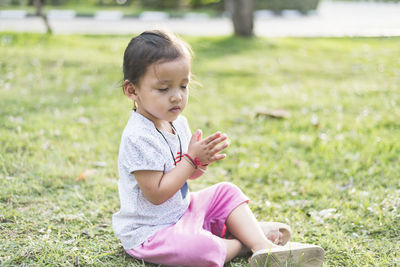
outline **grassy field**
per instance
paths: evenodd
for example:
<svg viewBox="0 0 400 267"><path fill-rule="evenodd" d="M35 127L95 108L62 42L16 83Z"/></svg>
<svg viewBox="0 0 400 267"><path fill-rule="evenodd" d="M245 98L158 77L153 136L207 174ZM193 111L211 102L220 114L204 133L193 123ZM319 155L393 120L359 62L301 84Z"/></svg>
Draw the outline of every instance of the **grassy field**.
<svg viewBox="0 0 400 267"><path fill-rule="evenodd" d="M188 118L192 129L201 128L205 135L220 130L229 134L231 145L226 159L213 165L205 176L190 183L191 190L195 191L220 181L231 181L240 187L251 199L251 207L260 220L274 220L289 223L294 230L293 241L320 244L327 252L325 266L400 266L400 141L400 38L318 39L268 39L256 38L249 40L230 37L212 38L185 38L193 47L196 54L193 69L198 84L193 84L189 105L184 113ZM0 266L101 266L152 266L127 257L111 229L111 215L119 209L117 186L117 156L121 132L130 114L131 104L121 92L122 54L130 36L50 36L31 34L0 33ZM270 118L262 109L283 109L291 114L286 118ZM246 258L234 259L230 266L246 266Z"/></svg>

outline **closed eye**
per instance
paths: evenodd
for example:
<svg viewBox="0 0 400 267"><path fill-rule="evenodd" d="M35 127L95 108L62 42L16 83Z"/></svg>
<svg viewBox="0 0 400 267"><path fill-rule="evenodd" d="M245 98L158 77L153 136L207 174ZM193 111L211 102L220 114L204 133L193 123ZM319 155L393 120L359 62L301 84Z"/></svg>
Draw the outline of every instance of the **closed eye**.
<svg viewBox="0 0 400 267"><path fill-rule="evenodd" d="M161 88L157 89L161 92L165 92L168 91L168 87L166 88Z"/></svg>

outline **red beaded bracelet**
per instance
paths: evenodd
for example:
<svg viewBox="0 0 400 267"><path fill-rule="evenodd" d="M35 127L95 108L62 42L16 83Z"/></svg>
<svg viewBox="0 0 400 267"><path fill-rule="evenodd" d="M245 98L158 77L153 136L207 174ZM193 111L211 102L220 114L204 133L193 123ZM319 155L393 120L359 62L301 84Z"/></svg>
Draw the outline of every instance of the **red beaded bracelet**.
<svg viewBox="0 0 400 267"><path fill-rule="evenodd" d="M185 156L192 162L196 169L200 166L206 166L209 164L202 164L202 162L197 158L199 157L195 157L195 159L194 159L188 154L184 154L184 156Z"/></svg>
<svg viewBox="0 0 400 267"><path fill-rule="evenodd" d="M183 157L183 159L187 161L187 163L188 161L190 165L195 169L197 169L197 166L187 157Z"/></svg>

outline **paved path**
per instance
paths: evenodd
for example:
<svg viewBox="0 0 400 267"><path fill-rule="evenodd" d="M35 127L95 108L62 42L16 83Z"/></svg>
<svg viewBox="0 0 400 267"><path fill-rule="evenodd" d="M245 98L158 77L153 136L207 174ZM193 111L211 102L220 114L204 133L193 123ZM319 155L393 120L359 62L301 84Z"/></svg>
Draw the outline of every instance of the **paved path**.
<svg viewBox="0 0 400 267"><path fill-rule="evenodd" d="M400 3L340 2L331 2L325 1L320 4L318 9L315 13L308 16L301 16L294 12L287 12L281 17L274 16L268 13L258 13L255 22L255 34L259 36L268 36L272 37L291 36L311 37L318 36L400 36ZM119 34L126 34L137 33L149 29L160 28L167 29L180 34L201 36L228 35L232 33L233 29L230 19L226 18L206 19L175 19L149 20L132 19L126 18L114 21L98 20L91 18L78 18L71 19L51 19L50 22L55 33L64 34L74 33ZM40 18L28 17L23 19L0 19L0 31L15 31L44 32L45 28Z"/></svg>

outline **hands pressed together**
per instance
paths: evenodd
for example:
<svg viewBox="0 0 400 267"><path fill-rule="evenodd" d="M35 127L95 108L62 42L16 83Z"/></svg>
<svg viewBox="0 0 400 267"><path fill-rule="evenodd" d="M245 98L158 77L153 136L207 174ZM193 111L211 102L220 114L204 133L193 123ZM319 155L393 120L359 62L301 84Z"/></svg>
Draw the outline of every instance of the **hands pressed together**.
<svg viewBox="0 0 400 267"><path fill-rule="evenodd" d="M201 130L197 130L192 136L189 144L187 153L191 158L196 159L196 158L202 163L198 165L190 159L184 158L191 162L193 168L188 168L186 164L179 164L169 172L165 173L161 171L138 170L134 172L137 181L146 199L155 205L160 205L172 197L184 184L189 179L196 179L202 175L207 168L207 165L226 157L225 153L224 155L219 153L230 145L227 140L227 135L219 132L217 132L203 139Z"/></svg>
<svg viewBox="0 0 400 267"><path fill-rule="evenodd" d="M188 153L191 157L196 158L196 157L200 160L203 165L207 165L214 162L222 159L226 157L226 154L218 154L223 150L229 146L229 142L225 140L227 140L227 135L223 133L217 132L203 139L202 138L202 130L195 130L197 131L193 134L188 147Z"/></svg>

